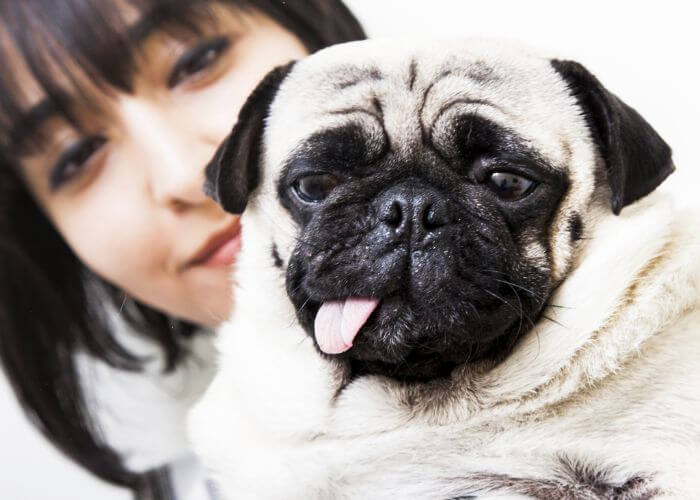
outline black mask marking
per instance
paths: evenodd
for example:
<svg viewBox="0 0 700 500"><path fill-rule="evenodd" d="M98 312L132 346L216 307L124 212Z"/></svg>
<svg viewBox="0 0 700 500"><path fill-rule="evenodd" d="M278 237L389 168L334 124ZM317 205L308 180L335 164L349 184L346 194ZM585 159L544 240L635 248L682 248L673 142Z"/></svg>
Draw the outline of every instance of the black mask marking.
<svg viewBox="0 0 700 500"><path fill-rule="evenodd" d="M380 297L381 303L357 336L352 349L338 357L351 363L356 374L379 373L404 379L423 380L446 375L459 363L503 355L536 321L553 286L548 265L528 259L526 246L537 243L546 250L549 223L566 188L566 179L525 146L515 134L484 119L469 114L454 121L455 153L450 159L436 153L439 148L416 145L410 158L399 158L392 150L365 143L360 126L348 126L312 136L290 159L277 185L282 202L301 227L298 243L290 259L287 272L287 290L304 328L312 335L314 318L322 303L352 297ZM538 184L531 195L514 202L503 201L484 183L492 170L508 170L534 179ZM294 195L293 182L303 172L330 172L341 180L324 200L311 204Z"/></svg>

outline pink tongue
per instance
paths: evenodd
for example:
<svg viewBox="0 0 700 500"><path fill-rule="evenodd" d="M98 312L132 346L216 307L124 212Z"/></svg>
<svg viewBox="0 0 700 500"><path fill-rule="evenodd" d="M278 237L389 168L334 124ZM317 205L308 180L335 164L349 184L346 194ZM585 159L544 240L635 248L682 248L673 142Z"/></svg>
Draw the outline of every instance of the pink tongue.
<svg viewBox="0 0 700 500"><path fill-rule="evenodd" d="M379 299L371 298L349 298L342 301L333 301L323 303L316 316L314 325L315 337L320 349L326 354L338 354L346 351L351 348L354 340L361 328L379 304Z"/></svg>

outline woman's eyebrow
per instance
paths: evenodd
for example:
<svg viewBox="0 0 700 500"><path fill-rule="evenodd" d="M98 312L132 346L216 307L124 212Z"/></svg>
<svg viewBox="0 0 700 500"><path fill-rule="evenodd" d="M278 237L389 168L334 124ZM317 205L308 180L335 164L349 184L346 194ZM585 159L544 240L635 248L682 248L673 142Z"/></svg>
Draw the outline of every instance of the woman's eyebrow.
<svg viewBox="0 0 700 500"><path fill-rule="evenodd" d="M30 144L29 137L33 138L32 143L36 144L37 139L37 135L41 129L50 119L58 117L61 115L55 104L48 99L44 98L20 114L19 118L15 122L8 135L9 145L15 156L22 156L28 154L30 150Z"/></svg>
<svg viewBox="0 0 700 500"><path fill-rule="evenodd" d="M153 32L163 28L174 23L182 22L185 27L192 29L197 23L187 22L182 18L181 12L173 8L169 3L160 4L148 10L135 22L126 28L126 37L132 45L141 45L150 37Z"/></svg>
<svg viewBox="0 0 700 500"><path fill-rule="evenodd" d="M164 23L163 14L162 9L155 8L145 13L139 20L132 24L127 29L126 36L129 41L135 45L139 45L149 38L152 33Z"/></svg>

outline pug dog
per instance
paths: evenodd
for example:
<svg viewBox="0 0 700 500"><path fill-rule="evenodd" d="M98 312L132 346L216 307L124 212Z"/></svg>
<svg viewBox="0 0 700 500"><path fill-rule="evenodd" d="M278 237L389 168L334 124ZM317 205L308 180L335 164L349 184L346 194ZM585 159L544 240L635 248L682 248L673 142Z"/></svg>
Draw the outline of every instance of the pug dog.
<svg viewBox="0 0 700 500"><path fill-rule="evenodd" d="M674 170L670 148L647 122L576 62L549 58L509 44L485 40L426 41L361 41L333 47L271 72L248 99L233 130L206 171L206 189L228 212L243 213L243 248L236 267L235 312L218 333L219 373L189 418L191 439L226 499L252 499L661 498L696 498L700 493L700 257L696 216L675 209L672 200L656 188Z"/></svg>

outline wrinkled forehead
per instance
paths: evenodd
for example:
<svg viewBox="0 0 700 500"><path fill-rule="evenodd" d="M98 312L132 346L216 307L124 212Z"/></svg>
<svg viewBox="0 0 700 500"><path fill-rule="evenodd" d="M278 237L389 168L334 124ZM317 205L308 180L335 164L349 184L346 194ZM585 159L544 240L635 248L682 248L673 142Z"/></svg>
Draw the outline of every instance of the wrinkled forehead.
<svg viewBox="0 0 700 500"><path fill-rule="evenodd" d="M438 147L449 147L456 118L475 113L515 133L527 145L542 154L553 167L566 170L574 141L586 134L585 124L566 85L552 67L548 59L500 42L480 40L416 42L414 46L407 46L406 41L369 41L349 43L324 50L298 63L282 86L272 106L265 139L267 164L281 165L287 156L317 132L357 123L370 132L382 128L395 153L408 152L427 137Z"/></svg>

